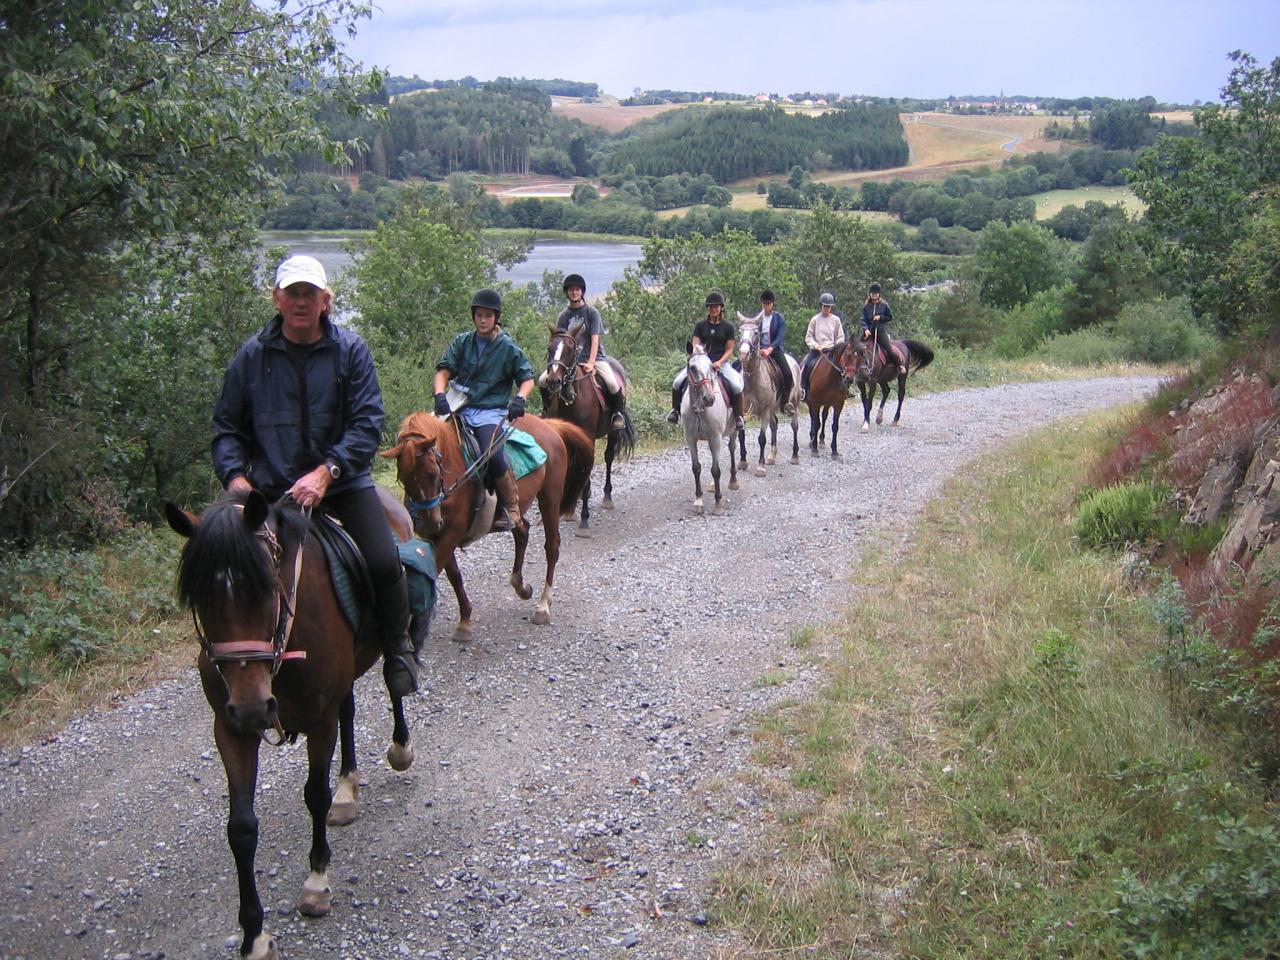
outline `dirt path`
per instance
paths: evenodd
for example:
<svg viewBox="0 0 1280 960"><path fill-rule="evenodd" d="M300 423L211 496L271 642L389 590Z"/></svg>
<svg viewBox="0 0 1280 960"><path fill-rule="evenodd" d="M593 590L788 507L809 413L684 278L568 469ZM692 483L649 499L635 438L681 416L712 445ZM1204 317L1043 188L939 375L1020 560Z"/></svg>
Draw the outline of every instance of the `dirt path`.
<svg viewBox="0 0 1280 960"><path fill-rule="evenodd" d="M1149 378L1017 385L908 398L902 428L859 435L857 410L845 411L841 461L803 456L798 468L782 462L762 478L744 475L724 517L694 518L687 454L681 449L633 462L616 478L618 510L596 515L594 539L566 538L551 628L531 627L532 602L519 602L505 586L510 542L493 536L462 558L476 607L478 640L464 648L449 642L456 607L445 589L424 674L430 689L409 707L418 764L396 775L380 760L390 726L376 677L361 680L358 743L365 782L360 822L332 834L334 913L321 921L302 921L291 908L305 875L309 825L301 800L304 747L264 748L259 790L259 879L270 930L287 958L689 958L729 956L734 934L701 924L709 879L717 863L755 838L765 802L745 776L752 718L781 699L812 696L823 673L787 640L796 629L821 623L858 592L857 562L890 511L892 537L907 537L913 517L948 476L985 450L1054 419L1139 398L1157 385ZM6 897L0 912L0 958L232 958L238 943L236 888L224 834L225 781L212 741L209 716L192 670L108 710L79 717L54 740L0 755L0 850ZM536 546L531 580L542 578L540 537Z"/></svg>

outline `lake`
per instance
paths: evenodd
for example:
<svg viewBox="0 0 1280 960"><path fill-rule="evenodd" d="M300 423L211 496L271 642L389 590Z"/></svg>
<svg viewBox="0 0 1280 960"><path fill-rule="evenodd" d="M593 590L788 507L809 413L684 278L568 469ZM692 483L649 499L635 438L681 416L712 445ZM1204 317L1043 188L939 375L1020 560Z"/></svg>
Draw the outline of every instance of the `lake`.
<svg viewBox="0 0 1280 960"><path fill-rule="evenodd" d="M640 244L606 241L589 241L547 239L536 241L527 259L498 274L499 280L507 280L518 286L541 280L544 271L551 270L582 274L588 282L588 297L593 298L607 291L614 282L621 279L626 268L637 263L643 251ZM345 249L349 237L286 231L262 231L261 241L264 246L286 246L292 254L305 254L315 257L323 264L331 280L349 268L354 259Z"/></svg>

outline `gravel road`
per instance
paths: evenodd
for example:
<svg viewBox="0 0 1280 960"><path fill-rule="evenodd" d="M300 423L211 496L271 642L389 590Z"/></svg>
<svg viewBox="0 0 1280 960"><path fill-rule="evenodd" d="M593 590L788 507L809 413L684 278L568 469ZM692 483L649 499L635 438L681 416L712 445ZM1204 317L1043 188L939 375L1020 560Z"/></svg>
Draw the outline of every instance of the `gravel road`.
<svg viewBox="0 0 1280 960"><path fill-rule="evenodd" d="M823 679L810 654L787 643L795 629L820 625L860 590L856 566L889 513L898 537L947 478L982 452L1055 419L1141 398L1158 385L1152 377L1014 385L907 398L903 427L858 434L858 410L846 408L840 461L802 451L799 467L781 462L761 478L746 474L722 517L694 517L687 452L680 448L625 464L615 478L617 511L595 513L591 540L565 535L551 627L531 626L534 601L520 602L506 585L511 541L491 536L461 557L476 612L476 640L463 647L448 640L457 610L445 583L424 671L427 690L408 705L418 762L398 775L380 759L391 728L377 670L360 682L357 738L362 774L361 819L332 833L334 912L322 920L304 920L291 909L307 873L308 819L301 799L305 747L263 748L258 798L261 835L257 864L268 926L286 958L710 958L737 955L733 932L703 924L709 881L719 862L755 842L765 807L745 771L753 718L780 700L812 696ZM0 755L0 959L105 958L234 958L239 941L234 873L225 840L225 779L212 739L210 717L193 668L113 707L80 716L51 740ZM540 534L535 530L526 576L535 585L543 576Z"/></svg>

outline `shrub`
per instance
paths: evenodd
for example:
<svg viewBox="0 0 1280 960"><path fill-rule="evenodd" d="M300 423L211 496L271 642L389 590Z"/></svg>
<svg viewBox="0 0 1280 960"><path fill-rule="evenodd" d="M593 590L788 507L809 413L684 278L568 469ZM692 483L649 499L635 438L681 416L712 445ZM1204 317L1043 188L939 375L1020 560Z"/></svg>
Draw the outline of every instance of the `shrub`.
<svg viewBox="0 0 1280 960"><path fill-rule="evenodd" d="M1138 482L1112 486L1091 493L1078 508L1073 529L1074 535L1087 547L1099 549L1144 542L1158 531L1160 524L1160 509L1167 496L1167 490L1162 486L1147 482Z"/></svg>
<svg viewBox="0 0 1280 960"><path fill-rule="evenodd" d="M1125 353L1123 345L1096 328L1088 328L1068 334L1056 335L1045 341L1033 355L1035 359L1053 366L1080 367L1099 366L1122 361Z"/></svg>
<svg viewBox="0 0 1280 960"><path fill-rule="evenodd" d="M1126 360L1159 364L1191 361L1216 348L1219 341L1196 322L1189 302L1184 298L1128 304L1122 309L1112 325L1114 336L1123 345Z"/></svg>

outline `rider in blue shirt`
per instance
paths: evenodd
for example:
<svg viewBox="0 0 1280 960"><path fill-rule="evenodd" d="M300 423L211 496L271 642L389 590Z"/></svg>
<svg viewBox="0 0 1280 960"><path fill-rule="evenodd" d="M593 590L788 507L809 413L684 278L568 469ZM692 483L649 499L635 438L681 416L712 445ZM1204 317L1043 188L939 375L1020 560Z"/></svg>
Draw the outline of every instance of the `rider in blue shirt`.
<svg viewBox="0 0 1280 960"><path fill-rule="evenodd" d="M775 296L772 290L766 288L760 295L761 312L758 316L760 323L760 352L774 364L777 377L779 401L783 413L789 417L796 411L789 399L795 383L794 382L784 347L785 319L782 313L774 309Z"/></svg>

